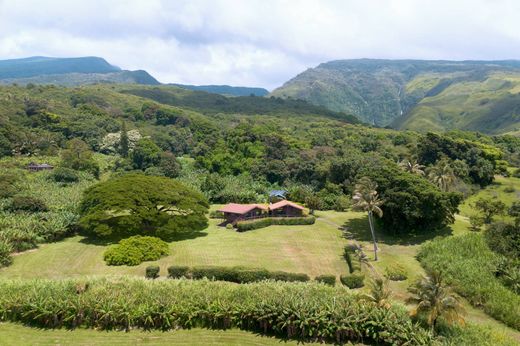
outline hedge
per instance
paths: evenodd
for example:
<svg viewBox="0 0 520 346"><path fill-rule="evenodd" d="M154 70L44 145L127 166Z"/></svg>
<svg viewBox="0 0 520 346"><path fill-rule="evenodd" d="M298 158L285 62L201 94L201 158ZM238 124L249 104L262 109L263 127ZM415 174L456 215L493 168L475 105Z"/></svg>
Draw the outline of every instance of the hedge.
<svg viewBox="0 0 520 346"><path fill-rule="evenodd" d="M398 306L381 308L342 288L308 283L265 282L242 285L222 282L178 280L151 280L124 277L120 278L52 280L0 280L0 320L25 323L46 328L84 328L129 330L134 328L168 330L197 327L219 329L237 328L284 338L334 342L339 344L352 341L370 344L409 345L430 345L433 341L432 335L410 319L405 308Z"/></svg>
<svg viewBox="0 0 520 346"><path fill-rule="evenodd" d="M360 288L364 286L364 275L360 274L353 274L349 275L341 275L340 278L341 283L351 289L353 289Z"/></svg>
<svg viewBox="0 0 520 346"><path fill-rule="evenodd" d="M212 280L233 282L236 283L246 283L257 282L265 280L271 280L293 282L306 282L310 280L309 276L307 274L299 273L292 273L280 271L270 271L261 268L233 267L205 266L188 267L184 266L171 266L168 268L169 278L179 278L183 277L196 280L200 280L206 278Z"/></svg>
<svg viewBox="0 0 520 346"><path fill-rule="evenodd" d="M185 277L190 277L189 272L190 268L187 266L171 266L167 268L168 273L168 277L173 279Z"/></svg>
<svg viewBox="0 0 520 346"><path fill-rule="evenodd" d="M272 217L262 218L254 220L242 221L237 222L236 227L239 232L247 231L252 230L263 228L272 225L310 225L315 223L315 216L304 216L302 217Z"/></svg>
<svg viewBox="0 0 520 346"><path fill-rule="evenodd" d="M320 275L316 277L315 276L315 281L326 284L327 285L334 286L336 282L336 278L335 275Z"/></svg>
<svg viewBox="0 0 520 346"><path fill-rule="evenodd" d="M155 279L159 277L160 267L155 265L150 266L146 267L145 276L146 278L151 279Z"/></svg>

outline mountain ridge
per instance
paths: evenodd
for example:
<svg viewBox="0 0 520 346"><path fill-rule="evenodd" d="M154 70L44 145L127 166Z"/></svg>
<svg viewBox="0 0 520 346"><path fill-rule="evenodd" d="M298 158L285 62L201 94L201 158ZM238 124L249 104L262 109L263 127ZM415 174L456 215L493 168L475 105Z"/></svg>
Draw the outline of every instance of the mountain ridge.
<svg viewBox="0 0 520 346"><path fill-rule="evenodd" d="M496 87L489 80L496 80L501 72L504 82L510 79L512 92L515 93L516 77L520 77L520 60L498 60L494 61L476 60L455 61L443 60L421 60L405 59L399 60L377 59L352 59L330 61L304 71L273 91L270 96L300 98L335 111L347 112L356 115L363 121L380 126L392 126L398 128L405 123L407 129L426 131L432 129L466 129L494 133L515 131L518 122L515 118L516 112L498 127L488 130L484 120L491 116L483 110L473 106L474 111L468 116L474 120L467 123L451 119L464 111L466 98L461 98L458 104L450 101L459 86L487 86L480 92L487 94L489 99L502 105L512 103L507 94L502 92L499 99L495 96ZM419 105L431 113L430 104L434 96L437 103L435 111L437 119L430 119L430 126L425 126L421 118L425 114L415 109ZM451 118L445 123L444 118ZM502 109L501 113L508 113Z"/></svg>

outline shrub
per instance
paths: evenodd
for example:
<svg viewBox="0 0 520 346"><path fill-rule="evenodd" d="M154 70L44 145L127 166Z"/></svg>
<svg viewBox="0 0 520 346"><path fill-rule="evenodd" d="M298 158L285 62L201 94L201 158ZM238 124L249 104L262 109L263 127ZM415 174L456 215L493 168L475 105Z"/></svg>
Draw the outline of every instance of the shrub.
<svg viewBox="0 0 520 346"><path fill-rule="evenodd" d="M231 223L227 223L229 224L226 224L226 229L231 230L235 229L234 228L232 224Z"/></svg>
<svg viewBox="0 0 520 346"><path fill-rule="evenodd" d="M340 278L341 283L351 289L360 288L364 286L364 275L360 274L352 274L350 275L341 275Z"/></svg>
<svg viewBox="0 0 520 346"><path fill-rule="evenodd" d="M221 212L217 210L212 210L209 215L210 218L215 219L222 219L224 218L224 214Z"/></svg>
<svg viewBox="0 0 520 346"><path fill-rule="evenodd" d="M49 179L50 179L56 182L67 183L74 183L79 181L79 177L78 172L70 168L64 167L58 167L49 175Z"/></svg>
<svg viewBox="0 0 520 346"><path fill-rule="evenodd" d="M258 229L270 226L271 225L310 225L315 223L315 217L311 216L304 216L300 217L270 217L247 221L243 221L237 222L236 227L239 232Z"/></svg>
<svg viewBox="0 0 520 346"><path fill-rule="evenodd" d="M512 193L516 191L514 187L512 186L508 186L504 188L504 192L507 193Z"/></svg>
<svg viewBox="0 0 520 346"><path fill-rule="evenodd" d="M1 175L0 176L0 198L8 198L13 196L17 193L17 189L15 185L16 183L19 179L15 174L3 174Z"/></svg>
<svg viewBox="0 0 520 346"><path fill-rule="evenodd" d="M292 273L280 271L276 271L274 272L270 272L269 274L269 278L273 280L279 281L292 282L306 282L310 280L310 278L307 274L299 273Z"/></svg>
<svg viewBox="0 0 520 346"><path fill-rule="evenodd" d="M305 283L264 282L242 285L220 282L173 280L162 281L131 278L89 279L87 289L78 294L78 284L85 285L84 280L1 280L0 285L0 314L4 321L28 323L47 328L94 328L103 330L118 329L130 330L136 328L166 330L197 327L217 329L239 328L285 338L297 338L303 340L320 340L342 344L352 341L370 344L401 345L429 345L433 343L433 336L419 325L412 322L406 310L398 306L382 307L364 302L361 297L347 292L341 288Z"/></svg>
<svg viewBox="0 0 520 346"><path fill-rule="evenodd" d="M186 278L190 277L190 268L187 266L171 266L167 268L168 272L168 277L173 279L185 277Z"/></svg>
<svg viewBox="0 0 520 346"><path fill-rule="evenodd" d="M512 175L513 177L520 178L520 168L519 168L515 170Z"/></svg>
<svg viewBox="0 0 520 346"><path fill-rule="evenodd" d="M48 211L47 205L40 199L35 197L27 196L14 196L9 207L11 211L19 212L17 211L34 213L35 212L43 212Z"/></svg>
<svg viewBox="0 0 520 346"><path fill-rule="evenodd" d="M396 281L402 281L407 279L407 273L405 269L400 265L396 264L385 268L385 278L386 276L389 280Z"/></svg>
<svg viewBox="0 0 520 346"><path fill-rule="evenodd" d="M325 274L327 275L320 275L316 277L315 276L315 281L326 284L327 285L334 286L336 282L336 276L334 275L329 275Z"/></svg>
<svg viewBox="0 0 520 346"><path fill-rule="evenodd" d="M146 267L145 276L146 278L151 279L155 279L159 277L160 267L155 265L150 266Z"/></svg>
<svg viewBox="0 0 520 346"><path fill-rule="evenodd" d="M11 255L12 249L11 245L4 241L0 239L0 267L9 265L12 263L12 259Z"/></svg>
<svg viewBox="0 0 520 346"><path fill-rule="evenodd" d="M359 262L355 261L352 260L352 256L355 252L355 247L352 245L347 245L344 247L344 251L343 256L349 268L349 271L351 274L358 270L360 270Z"/></svg>
<svg viewBox="0 0 520 346"><path fill-rule="evenodd" d="M128 265L132 266L137 265L145 261L151 261L156 260L169 253L169 248L167 243L158 238L145 236L135 236L121 240L118 244L110 247L104 252L104 259L108 265Z"/></svg>

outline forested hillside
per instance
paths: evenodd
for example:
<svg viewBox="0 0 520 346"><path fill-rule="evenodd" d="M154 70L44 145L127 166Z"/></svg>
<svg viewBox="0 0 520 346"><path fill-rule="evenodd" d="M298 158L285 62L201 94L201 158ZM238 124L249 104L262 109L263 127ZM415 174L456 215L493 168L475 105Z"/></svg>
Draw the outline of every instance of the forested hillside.
<svg viewBox="0 0 520 346"><path fill-rule="evenodd" d="M31 57L20 59L0 60L0 84L11 84L15 83L25 85L30 83L35 84L51 84L69 86L74 86L86 84L105 83L118 83L127 84L134 83L138 84L155 85L160 84L157 80L145 71L141 70L133 71L123 70L108 63L105 59L97 57L61 58L39 57Z"/></svg>
<svg viewBox="0 0 520 346"><path fill-rule="evenodd" d="M423 131L432 131L458 129L484 132L494 134L510 132L514 133L520 129L518 91L518 83L520 76L520 63L516 61L461 61L381 60L361 59L359 60L342 60L325 63L302 73L272 92L273 96L300 98L336 111L348 112L371 124Z"/></svg>

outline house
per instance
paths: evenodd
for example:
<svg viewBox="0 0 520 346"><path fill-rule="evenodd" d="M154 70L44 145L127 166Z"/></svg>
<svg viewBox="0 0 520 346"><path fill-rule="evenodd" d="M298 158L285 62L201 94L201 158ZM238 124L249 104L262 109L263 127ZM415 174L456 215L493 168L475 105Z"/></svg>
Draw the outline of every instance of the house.
<svg viewBox="0 0 520 346"><path fill-rule="evenodd" d="M32 162L27 166L27 168L28 170L34 172L46 170L51 170L55 167L46 163L40 164L39 164Z"/></svg>
<svg viewBox="0 0 520 346"><path fill-rule="evenodd" d="M224 214L225 224L229 223L234 224L239 221L261 218L268 217L298 217L303 216L304 207L292 202L285 200L278 201L280 202L267 205L259 204L242 204L230 203L217 210Z"/></svg>
<svg viewBox="0 0 520 346"><path fill-rule="evenodd" d="M303 216L304 207L292 202L286 200L282 200L269 206L269 212L270 216L275 217L299 217Z"/></svg>
<svg viewBox="0 0 520 346"><path fill-rule="evenodd" d="M225 223L230 223L234 224L238 221L245 220L260 218L268 216L268 210L267 206L260 204L242 204L230 203L218 210L224 214Z"/></svg>

